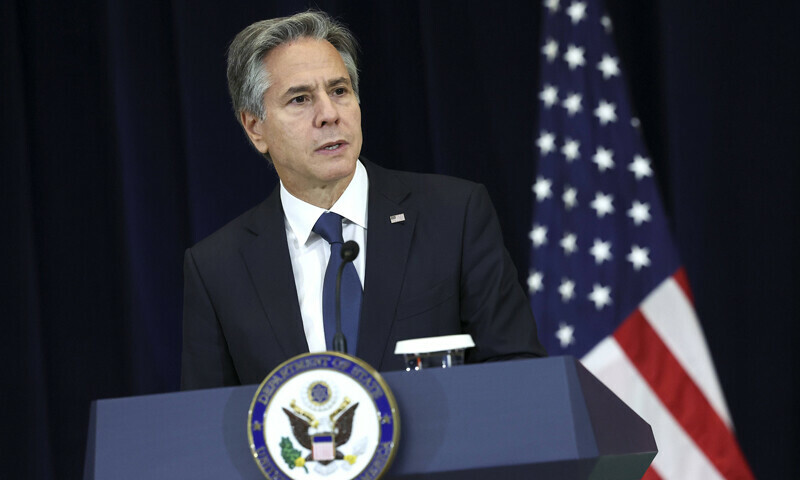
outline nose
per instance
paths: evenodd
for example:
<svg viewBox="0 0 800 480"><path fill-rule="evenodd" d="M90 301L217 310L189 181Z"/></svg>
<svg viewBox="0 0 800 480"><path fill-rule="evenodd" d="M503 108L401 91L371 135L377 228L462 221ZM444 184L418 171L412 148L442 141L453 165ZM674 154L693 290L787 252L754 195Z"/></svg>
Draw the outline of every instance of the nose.
<svg viewBox="0 0 800 480"><path fill-rule="evenodd" d="M320 127L332 124L338 124L339 118L338 108L331 98L327 95L322 95L317 102L316 105L317 110L315 120L315 126Z"/></svg>

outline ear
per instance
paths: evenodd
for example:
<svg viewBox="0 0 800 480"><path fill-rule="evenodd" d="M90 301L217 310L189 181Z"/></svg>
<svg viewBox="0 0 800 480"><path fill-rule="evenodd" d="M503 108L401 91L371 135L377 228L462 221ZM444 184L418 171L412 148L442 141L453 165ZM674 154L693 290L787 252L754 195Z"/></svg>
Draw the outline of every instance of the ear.
<svg viewBox="0 0 800 480"><path fill-rule="evenodd" d="M247 135L250 139L256 149L264 155L268 152L268 145L266 140L265 131L264 131L266 127L263 121L251 113L247 112L241 112L240 119L242 125Z"/></svg>

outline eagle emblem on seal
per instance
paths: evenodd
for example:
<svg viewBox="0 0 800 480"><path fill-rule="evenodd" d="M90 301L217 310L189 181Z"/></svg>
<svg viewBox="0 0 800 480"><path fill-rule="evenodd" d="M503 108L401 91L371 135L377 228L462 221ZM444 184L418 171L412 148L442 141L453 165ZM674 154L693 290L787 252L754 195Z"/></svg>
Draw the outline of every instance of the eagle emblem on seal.
<svg viewBox="0 0 800 480"><path fill-rule="evenodd" d="M354 455L345 455L338 448L348 442L351 436L354 418L358 403L351 404L350 398L345 397L339 406L328 415L318 419L311 413L302 409L293 399L290 404L290 408L282 408L290 423L293 436L298 443L311 452L304 457L287 442L288 438L282 439L281 446L284 459L290 467L305 467L306 462L317 462L321 465L325 466L336 460L346 460L350 465L354 463L356 459ZM314 388L309 390L309 395L314 403L318 405L324 403L328 396L320 393L320 384L316 384Z"/></svg>

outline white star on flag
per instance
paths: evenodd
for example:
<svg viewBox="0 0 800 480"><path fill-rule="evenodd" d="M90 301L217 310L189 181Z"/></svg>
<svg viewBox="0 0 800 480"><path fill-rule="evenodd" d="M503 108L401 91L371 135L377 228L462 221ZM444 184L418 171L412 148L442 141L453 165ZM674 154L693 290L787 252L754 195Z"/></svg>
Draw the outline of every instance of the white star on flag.
<svg viewBox="0 0 800 480"><path fill-rule="evenodd" d="M529 275L527 281L529 293L534 293L543 290L543 273L533 270Z"/></svg>
<svg viewBox="0 0 800 480"><path fill-rule="evenodd" d="M650 209L649 204L640 202L636 200L634 200L631 207L626 214L633 219L634 223L638 226L643 223L651 220Z"/></svg>
<svg viewBox="0 0 800 480"><path fill-rule="evenodd" d="M611 260L612 256L611 251L611 245L609 241L602 241L596 238L590 250L590 254L595 258L595 263L599 265L604 261Z"/></svg>
<svg viewBox="0 0 800 480"><path fill-rule="evenodd" d="M529 237L532 242L534 247L539 247L545 245L547 242L547 227L541 225L535 224L533 228L529 234Z"/></svg>
<svg viewBox="0 0 800 480"><path fill-rule="evenodd" d="M545 0L544 5L550 12L551 13L556 13L559 9L559 4L560 0Z"/></svg>
<svg viewBox="0 0 800 480"><path fill-rule="evenodd" d="M601 192L597 192L595 199L591 202L590 206L596 211L598 217L601 218L605 216L606 214L610 214L614 212L613 201L613 196L609 194L605 194Z"/></svg>
<svg viewBox="0 0 800 480"><path fill-rule="evenodd" d="M586 3L582 2L573 2L566 10L567 15L571 18L573 25L577 24L586 17Z"/></svg>
<svg viewBox="0 0 800 480"><path fill-rule="evenodd" d="M565 348L571 344L575 342L574 335L574 327L563 322L559 324L559 328L556 333L556 336L560 342L561 346Z"/></svg>
<svg viewBox="0 0 800 480"><path fill-rule="evenodd" d="M552 196L551 186L553 181L542 177L538 176L536 182L532 187L532 190L535 194L538 201L542 201Z"/></svg>
<svg viewBox="0 0 800 480"><path fill-rule="evenodd" d="M594 111L595 116L597 117L601 125L607 125L605 124L616 122L617 116L615 111L616 107L615 104L607 102L604 100L600 100L598 107Z"/></svg>
<svg viewBox="0 0 800 480"><path fill-rule="evenodd" d="M566 232L560 241L559 245L563 248L565 255L569 255L577 251L577 236L573 233Z"/></svg>
<svg viewBox="0 0 800 480"><path fill-rule="evenodd" d="M611 20L609 16L605 15L603 15L600 21L606 32L606 33L610 33L613 29L613 25Z"/></svg>
<svg viewBox="0 0 800 480"><path fill-rule="evenodd" d="M563 302L567 302L573 298L574 296L575 283L571 279L563 278L558 290Z"/></svg>
<svg viewBox="0 0 800 480"><path fill-rule="evenodd" d="M593 162L597 164L598 168L601 172L613 168L615 164L613 160L613 150L608 150L601 146L598 146L597 150L593 158Z"/></svg>
<svg viewBox="0 0 800 480"><path fill-rule="evenodd" d="M570 44L567 49L567 51L564 55L564 60L568 63L570 70L573 70L579 66L585 66L584 48L580 47Z"/></svg>
<svg viewBox="0 0 800 480"><path fill-rule="evenodd" d="M610 286L603 286L596 283L593 285L593 289L588 298L590 300L594 303L597 310L601 310L602 308L611 304L612 302L610 294L611 290Z"/></svg>
<svg viewBox="0 0 800 480"><path fill-rule="evenodd" d="M552 39L548 39L548 40L543 47L541 51L546 57L548 62L552 63L558 55L559 47L558 42Z"/></svg>
<svg viewBox="0 0 800 480"><path fill-rule="evenodd" d="M567 111L570 116L574 116L578 112L582 111L581 100L582 102L582 95L575 93L571 93L562 103L562 105Z"/></svg>
<svg viewBox="0 0 800 480"><path fill-rule="evenodd" d="M564 191L562 195L562 200L564 204L566 210L570 210L577 205L577 190L573 187L566 185Z"/></svg>
<svg viewBox="0 0 800 480"><path fill-rule="evenodd" d="M631 251L626 258L628 261L632 263L634 270L639 271L643 267L648 267L651 263L649 257L649 248L642 248L636 245L633 245Z"/></svg>
<svg viewBox="0 0 800 480"><path fill-rule="evenodd" d="M608 79L612 77L620 74L620 71L617 58L604 54L601 60L597 66L599 70L603 73L603 78Z"/></svg>
<svg viewBox="0 0 800 480"><path fill-rule="evenodd" d="M578 141L568 138L566 138L563 146L562 147L561 152L569 163L576 159L580 157L579 149L580 145Z"/></svg>
<svg viewBox="0 0 800 480"><path fill-rule="evenodd" d="M628 170L634 173L637 180L641 180L645 177L651 177L653 173L651 168L649 159L646 158L639 155L635 155L634 159L629 165Z"/></svg>
<svg viewBox="0 0 800 480"><path fill-rule="evenodd" d="M555 151L556 146L555 143L555 135L543 130L540 134L539 138L537 139L536 144L540 150L541 156L543 157L552 152Z"/></svg>
<svg viewBox="0 0 800 480"><path fill-rule="evenodd" d="M540 93L539 96L546 108L552 107L558 100L558 89L551 85L546 85Z"/></svg>

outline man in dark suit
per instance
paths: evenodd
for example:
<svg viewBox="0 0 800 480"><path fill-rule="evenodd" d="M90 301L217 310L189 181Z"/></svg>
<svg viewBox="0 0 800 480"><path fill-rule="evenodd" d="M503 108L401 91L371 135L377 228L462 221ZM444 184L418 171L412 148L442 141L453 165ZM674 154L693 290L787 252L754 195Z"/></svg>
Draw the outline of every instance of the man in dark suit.
<svg viewBox="0 0 800 480"><path fill-rule="evenodd" d="M260 382L274 367L296 354L330 348L329 314L323 312L323 290L327 296L326 264L333 244L318 234L322 214L334 212L344 240L357 240L363 249L353 265L360 314L343 320L354 333L349 351L381 370L403 369L403 360L392 353L397 340L462 333L471 333L477 346L467 351L467 362L545 355L528 303L502 239L497 217L483 186L454 178L386 170L359 157L362 144L355 41L350 32L320 12L306 12L290 17L258 22L238 34L229 51L228 82L237 117L254 147L272 162L282 182L266 200L186 252L182 388L189 389Z"/></svg>

